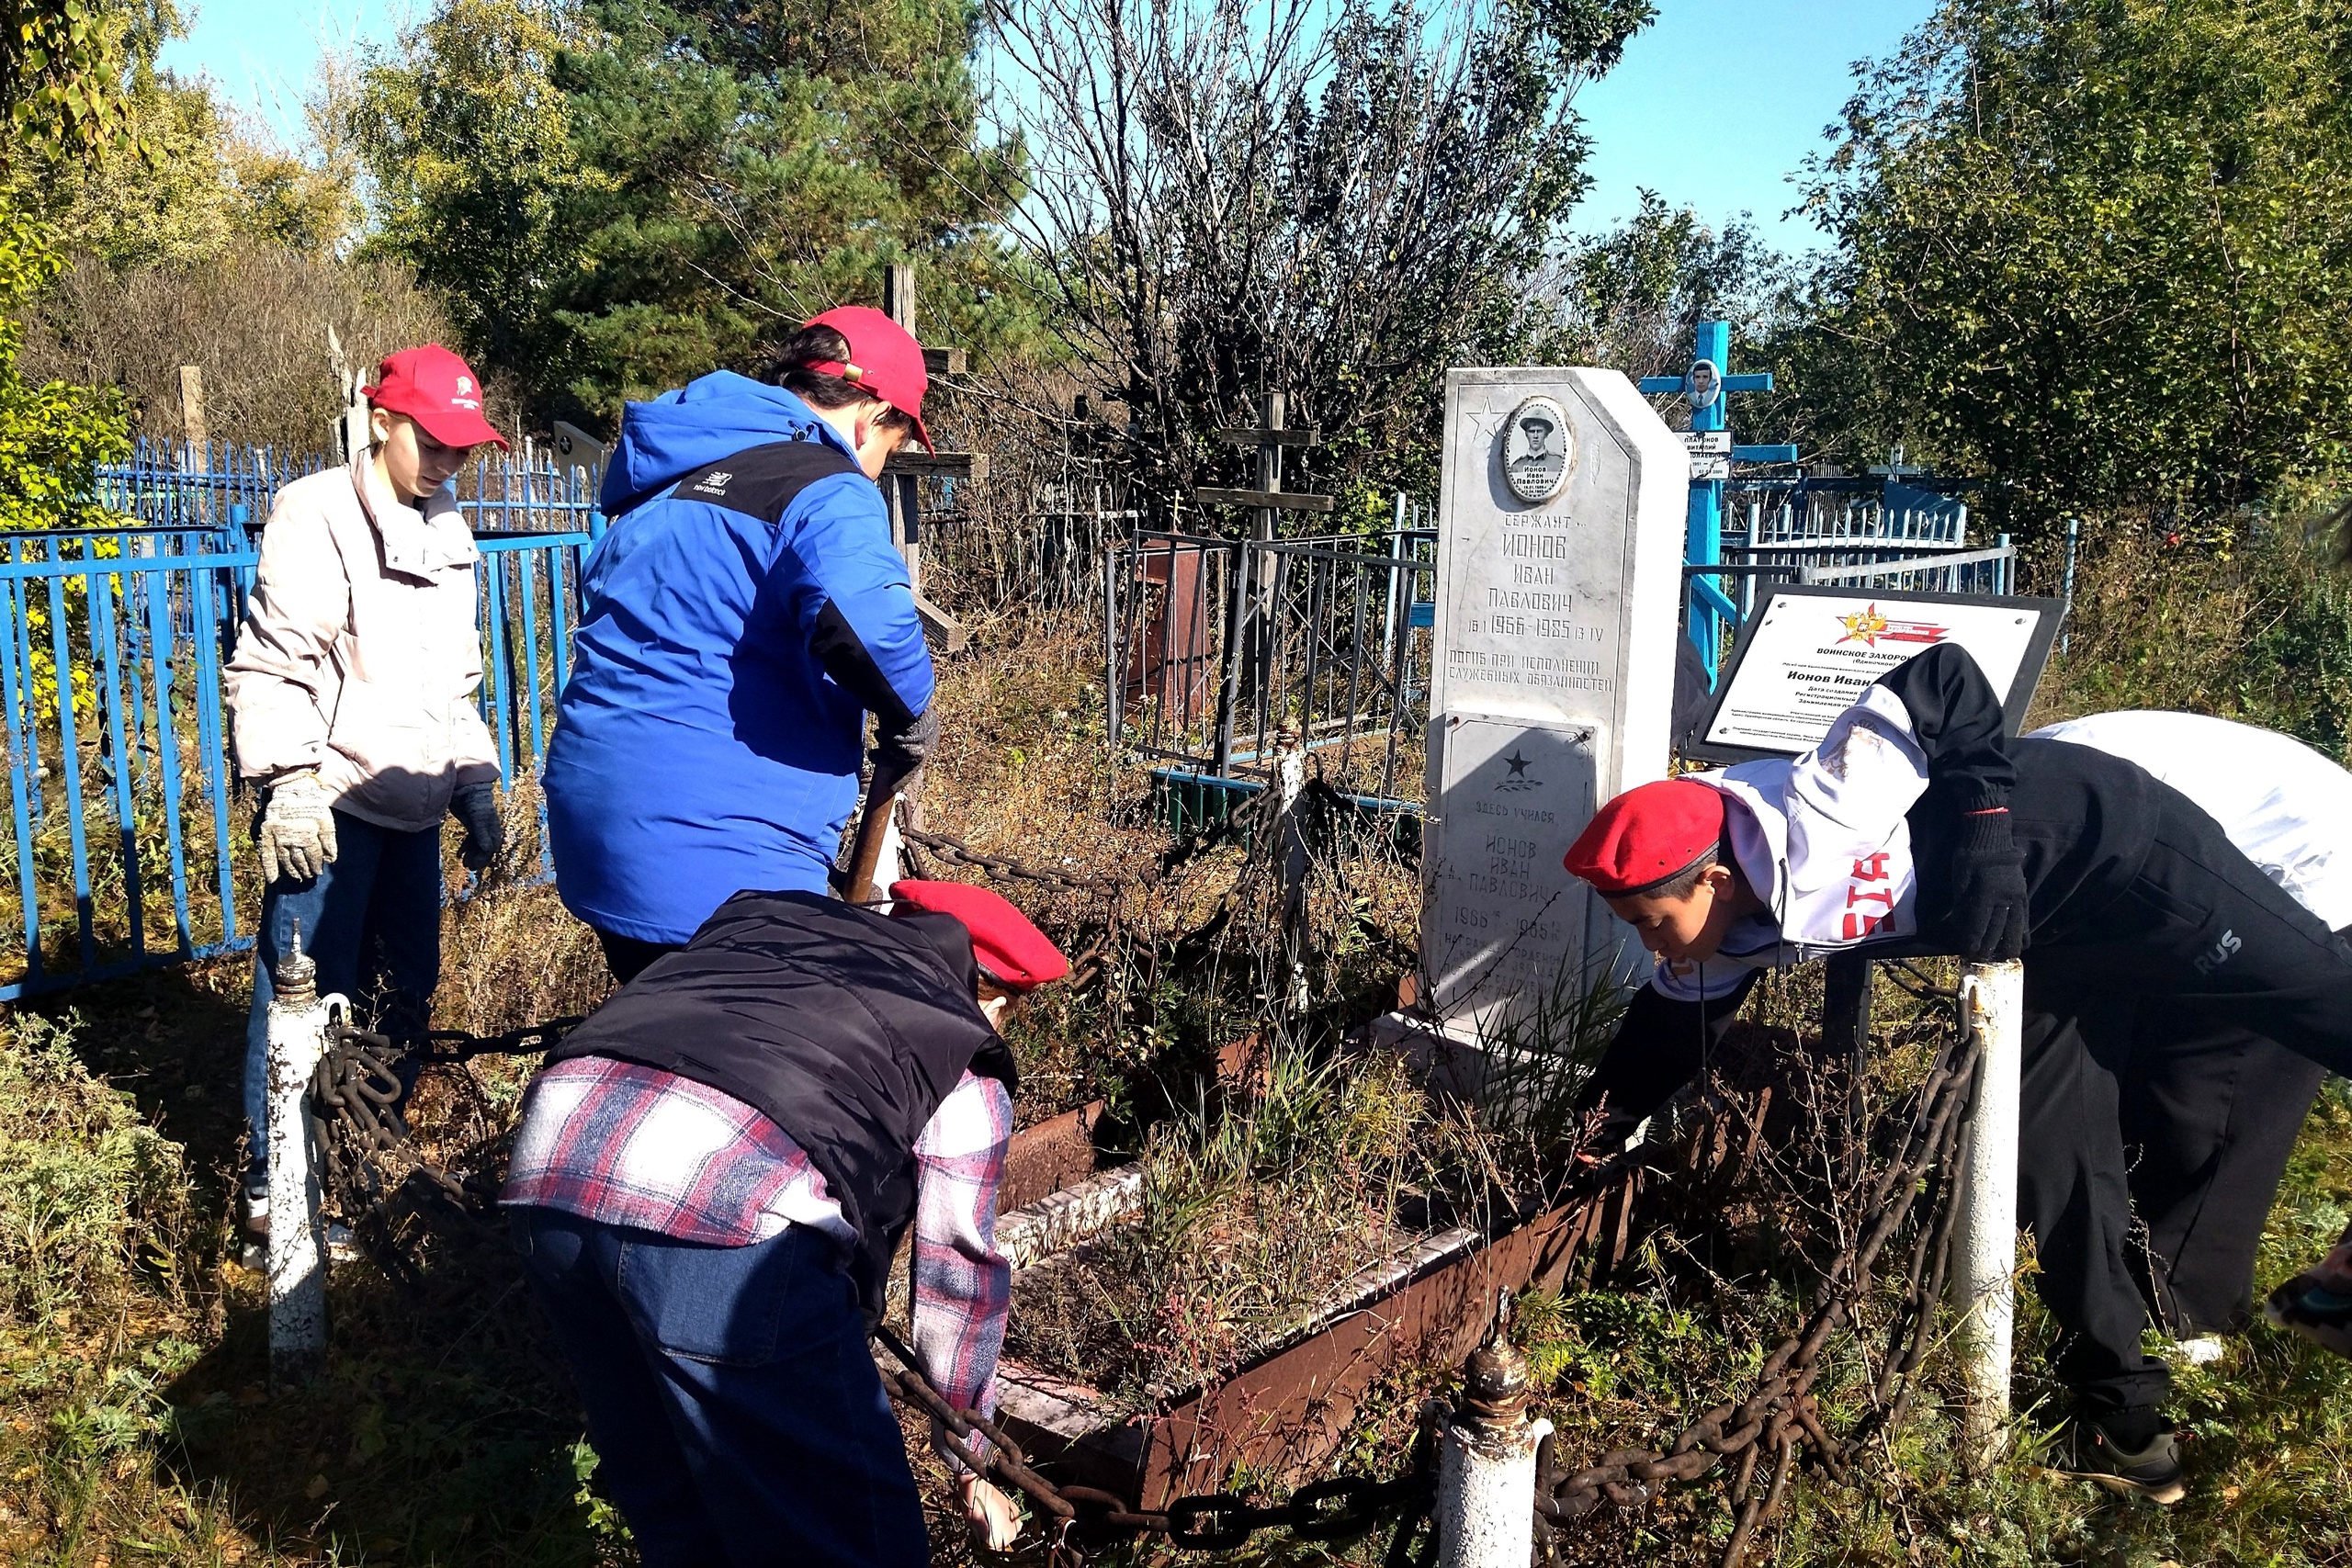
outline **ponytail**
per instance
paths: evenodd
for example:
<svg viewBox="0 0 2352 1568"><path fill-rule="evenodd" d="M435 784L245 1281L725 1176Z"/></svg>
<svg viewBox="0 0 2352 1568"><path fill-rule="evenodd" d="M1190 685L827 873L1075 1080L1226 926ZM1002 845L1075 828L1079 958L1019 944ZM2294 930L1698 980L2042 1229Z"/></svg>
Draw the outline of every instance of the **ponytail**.
<svg viewBox="0 0 2352 1568"><path fill-rule="evenodd" d="M829 411L851 407L863 401L878 401L871 390L836 372L817 368L825 365L846 366L850 346L842 333L830 326L803 326L785 340L772 354L761 378L795 393L812 408ZM911 435L915 428L913 417L893 405L876 423L883 428Z"/></svg>

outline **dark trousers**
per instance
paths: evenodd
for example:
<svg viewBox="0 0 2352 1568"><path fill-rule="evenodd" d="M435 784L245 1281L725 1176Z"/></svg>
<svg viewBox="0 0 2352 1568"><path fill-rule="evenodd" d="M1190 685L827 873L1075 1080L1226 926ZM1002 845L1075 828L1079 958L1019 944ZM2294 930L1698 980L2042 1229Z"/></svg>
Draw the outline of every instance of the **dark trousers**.
<svg viewBox="0 0 2352 1568"><path fill-rule="evenodd" d="M366 1011L373 1001L377 1019L393 1033L413 1033L427 1027L431 997L437 984L442 890L441 835L438 827L407 833L386 829L336 810L337 858L308 883L278 878L264 890L246 1047L243 1099L252 1144L245 1181L257 1192L266 1180L267 1018L274 993L273 972L299 927L303 952L316 964L319 994L341 994ZM417 1069L402 1066L402 1093L413 1088Z"/></svg>
<svg viewBox="0 0 2352 1568"><path fill-rule="evenodd" d="M2244 1314L2263 1219L2323 1069L2352 1071L2352 950L2237 852L2206 814L2167 790L2159 796L2145 862L2119 886L2095 889L2097 908L2070 909L2071 939L2033 945L2029 953L2020 1137L2020 1223L2035 1235L2041 1266L2036 1286L2064 1331L2055 1368L2091 1414L2164 1401L2169 1376L2139 1345L2152 1300L2162 1314L2188 1326L2217 1326ZM2133 1197L2148 1224L2135 1235Z"/></svg>
<svg viewBox="0 0 2352 1568"><path fill-rule="evenodd" d="M2255 1272L2259 1240L2300 1133L2326 1075L2319 1066L2248 1030L2137 1016L2132 1061L2122 1078L2122 1126L2151 1306L2160 1325L2177 1337L2241 1330L2253 1320Z"/></svg>
<svg viewBox="0 0 2352 1568"><path fill-rule="evenodd" d="M742 1247L701 1246L537 1207L516 1207L509 1216L534 1295L545 1311L584 1407L600 1483L626 1517L646 1568L917 1568L930 1561L922 1510L897 1423L868 1349L865 1325L841 1248L817 1230L792 1225L772 1239Z"/></svg>
<svg viewBox="0 0 2352 1568"><path fill-rule="evenodd" d="M657 943L622 935L594 927L608 967L616 983L626 985L661 957L684 950L679 944Z"/></svg>

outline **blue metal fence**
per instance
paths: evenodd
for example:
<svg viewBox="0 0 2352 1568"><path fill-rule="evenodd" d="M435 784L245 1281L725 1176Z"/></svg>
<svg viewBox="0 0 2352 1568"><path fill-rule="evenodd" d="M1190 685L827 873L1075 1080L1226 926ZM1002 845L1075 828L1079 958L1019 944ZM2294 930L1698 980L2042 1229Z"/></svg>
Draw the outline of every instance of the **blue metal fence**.
<svg viewBox="0 0 2352 1568"><path fill-rule="evenodd" d="M140 437L128 461L99 467L96 499L103 506L142 525L179 530L220 530L232 525L249 530L266 522L272 496L286 483L337 463L330 456L284 454L269 446ZM561 460L557 454L526 438L514 452L487 451L459 472L454 480L458 507L477 532L544 532L584 529L596 505L597 471Z"/></svg>
<svg viewBox="0 0 2352 1568"><path fill-rule="evenodd" d="M0 536L0 731L5 731L9 825L0 849L0 1000L250 947L259 896L258 868L246 829L255 801L236 775L221 685L259 558L250 536L277 485L314 468L241 449L186 450L156 444L102 477L101 500L141 523L104 532L41 531ZM479 470L460 491L483 555L476 579L485 672L480 700L510 784L541 764L578 615L581 560L603 526L581 479L521 462Z"/></svg>

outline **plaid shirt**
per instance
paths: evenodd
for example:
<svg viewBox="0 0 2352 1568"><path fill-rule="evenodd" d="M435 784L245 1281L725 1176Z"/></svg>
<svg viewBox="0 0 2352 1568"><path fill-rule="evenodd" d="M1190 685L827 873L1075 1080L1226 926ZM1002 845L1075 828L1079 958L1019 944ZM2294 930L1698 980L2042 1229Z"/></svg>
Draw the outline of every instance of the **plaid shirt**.
<svg viewBox="0 0 2352 1568"><path fill-rule="evenodd" d="M541 1073L529 1091L501 1205L537 1205L705 1245L743 1246L773 1236L793 1223L813 1226L849 1245L856 1237L818 1169L793 1139L757 1110L705 1084L645 1066L589 1055L560 1064ZM994 1247L996 1202L1012 1128L1011 1097L1001 1081L967 1073L941 1103L915 1144L920 1182L914 1229L912 1338L928 1377L960 1409L994 1410L995 1371L1010 1306L1011 1268Z"/></svg>

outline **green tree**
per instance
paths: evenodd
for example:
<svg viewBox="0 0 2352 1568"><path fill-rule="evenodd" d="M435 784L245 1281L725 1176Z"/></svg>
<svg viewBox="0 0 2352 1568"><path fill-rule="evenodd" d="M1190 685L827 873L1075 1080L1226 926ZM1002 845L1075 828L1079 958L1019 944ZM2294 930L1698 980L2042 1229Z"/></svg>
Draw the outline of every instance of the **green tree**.
<svg viewBox="0 0 2352 1568"><path fill-rule="evenodd" d="M102 0L0 0L0 114L5 114L7 135L0 154L0 170L15 175L28 162L81 155L117 141L127 132L119 79L127 38L143 28L152 32L172 15L169 0L159 0L133 8Z"/></svg>
<svg viewBox="0 0 2352 1568"><path fill-rule="evenodd" d="M2352 6L2342 0L1949 0L1895 56L1864 71L1835 151L1819 164L1808 201L1838 245L1833 258L1792 297L1781 357L1808 441L1858 457L1900 439L1913 454L1998 480L1990 499L2027 527L2076 510L2130 508L2209 521L2341 476L2352 416Z"/></svg>
<svg viewBox="0 0 2352 1568"><path fill-rule="evenodd" d="M1688 364L1696 326L1703 321L1727 319L1735 324L1735 361L1744 360L1747 339L1769 329L1786 261L1761 243L1747 218L1712 229L1690 209L1671 209L1656 192L1644 189L1636 211L1612 232L1578 239L1562 247L1539 284L1539 296L1551 301L1555 319L1539 335L1530 357L1536 363L1603 365L1634 377L1680 372Z"/></svg>
<svg viewBox="0 0 2352 1568"><path fill-rule="evenodd" d="M25 304L61 267L43 214L39 171L62 160L98 155L118 147L128 134L122 91L126 39L158 12L126 13L66 0L62 4L9 6L0 44L0 101L8 114L5 179L0 185L0 528L81 525L103 517L93 501L96 464L121 456L128 448L127 417L119 395L60 382L30 383L17 367Z"/></svg>
<svg viewBox="0 0 2352 1568"><path fill-rule="evenodd" d="M1021 315L1002 299L1003 256L987 227L1018 193L1017 149L983 145L970 67L980 12L971 0L902 0L860 12L856 28L814 0L662 5L648 0L453 0L366 73L352 126L379 198L381 244L452 300L469 346L516 377L548 412L610 418L619 405L718 366L752 368L763 344L842 299L876 299L885 263L915 257L926 263L924 329L982 344L1020 331Z"/></svg>

